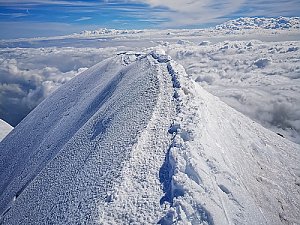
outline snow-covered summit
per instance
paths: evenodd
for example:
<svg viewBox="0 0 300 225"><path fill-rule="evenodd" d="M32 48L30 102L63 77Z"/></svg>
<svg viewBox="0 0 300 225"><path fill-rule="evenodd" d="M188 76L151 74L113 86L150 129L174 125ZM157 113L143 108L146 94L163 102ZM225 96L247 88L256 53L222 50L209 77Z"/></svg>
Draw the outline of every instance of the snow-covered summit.
<svg viewBox="0 0 300 225"><path fill-rule="evenodd" d="M189 79L184 69L161 50L157 50L149 53L121 53L117 56L106 60L85 71L60 88L45 100L22 121L0 145L0 224L6 224L198 224L296 224L300 217L299 177L300 169L299 165L300 153L299 146L264 128L231 108L204 90L196 83Z"/></svg>
<svg viewBox="0 0 300 225"><path fill-rule="evenodd" d="M255 18L247 17L242 17L244 18L240 18L228 21L220 25L216 26L216 29L220 30L223 29L231 30L252 29L299 29L300 27L300 18L298 17L289 17L267 18L261 18L253 17Z"/></svg>

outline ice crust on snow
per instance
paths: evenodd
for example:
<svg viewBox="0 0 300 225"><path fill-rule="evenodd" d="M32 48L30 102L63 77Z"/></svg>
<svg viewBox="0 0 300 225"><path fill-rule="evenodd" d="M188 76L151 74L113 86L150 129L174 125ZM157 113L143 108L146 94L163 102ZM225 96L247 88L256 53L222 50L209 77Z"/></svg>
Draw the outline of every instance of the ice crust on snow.
<svg viewBox="0 0 300 225"><path fill-rule="evenodd" d="M187 75L184 68L176 62L160 48L147 53L124 52L100 63L79 75L58 89L27 116L0 144L0 223L5 224L74 224L78 223L93 224L283 224L298 223L300 216L299 178L300 166L300 150L299 146L264 128L230 107L206 91L196 82Z"/></svg>

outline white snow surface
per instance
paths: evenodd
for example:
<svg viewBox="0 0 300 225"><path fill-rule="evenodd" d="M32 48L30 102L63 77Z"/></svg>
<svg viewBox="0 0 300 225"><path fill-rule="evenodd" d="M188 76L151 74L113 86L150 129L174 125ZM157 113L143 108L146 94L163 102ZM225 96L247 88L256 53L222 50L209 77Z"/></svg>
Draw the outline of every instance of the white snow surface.
<svg viewBox="0 0 300 225"><path fill-rule="evenodd" d="M0 142L10 133L13 128L12 126L1 119L0 120Z"/></svg>
<svg viewBox="0 0 300 225"><path fill-rule="evenodd" d="M125 52L101 62L77 76L59 88L30 113L0 144L0 224L167 224L299 224L300 218L300 146L268 130L227 105L206 91L196 82L187 75L183 67L173 60L160 48L147 53Z"/></svg>

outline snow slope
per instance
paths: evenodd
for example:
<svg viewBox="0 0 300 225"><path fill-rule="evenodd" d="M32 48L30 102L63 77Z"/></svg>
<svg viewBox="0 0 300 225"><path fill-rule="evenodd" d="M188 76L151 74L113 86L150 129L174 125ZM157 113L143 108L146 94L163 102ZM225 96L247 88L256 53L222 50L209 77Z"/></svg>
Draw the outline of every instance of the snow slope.
<svg viewBox="0 0 300 225"><path fill-rule="evenodd" d="M104 61L85 71L57 90L29 114L0 145L0 211L2 224L173 224L297 224L300 218L300 199L299 195L300 171L300 147L255 123L201 88L199 84L189 79L183 68L161 50L155 50L148 54L140 53L122 53L115 57Z"/></svg>
<svg viewBox="0 0 300 225"><path fill-rule="evenodd" d="M112 59L104 61L78 76L57 91L44 101L23 120L7 139L1 142L0 207L3 224L35 224L48 223L75 224L81 221L99 222L102 217L101 207L113 200L113 187L125 180L126 171L125 166L135 165L128 162L136 151L142 154L141 159L136 160L137 165L130 173L140 172L135 176L137 185L143 185L140 181L144 181L154 191L147 193L148 197L140 196L141 200L150 206L145 209L155 208L154 212L146 213L145 221L152 221L159 218L162 210L156 210L159 206L159 199L163 193L156 173L163 162L166 149L172 136L167 133L171 117L174 112L172 105L172 83L166 68L162 70L156 65L156 61L150 56L135 54L123 54ZM135 192L135 197L142 193L130 184ZM102 218L110 218L115 216L107 214ZM147 152L149 159L142 157ZM128 213L120 210L120 214ZM125 222L131 218L123 218ZM136 212L133 216L141 215Z"/></svg>
<svg viewBox="0 0 300 225"><path fill-rule="evenodd" d="M0 119L0 142L4 139L13 128L13 127L4 121Z"/></svg>

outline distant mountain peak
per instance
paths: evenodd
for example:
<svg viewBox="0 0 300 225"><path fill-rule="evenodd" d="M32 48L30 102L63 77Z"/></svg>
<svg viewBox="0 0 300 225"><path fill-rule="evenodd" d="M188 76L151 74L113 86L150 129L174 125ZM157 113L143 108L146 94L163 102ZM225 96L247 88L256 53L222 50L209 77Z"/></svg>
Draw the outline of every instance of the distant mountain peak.
<svg viewBox="0 0 300 225"><path fill-rule="evenodd" d="M239 19L230 20L220 25L215 26L217 27L215 28L219 30L224 29L234 30L249 29L299 29L300 27L300 18L298 17L281 17L283 16L275 18L245 17L237 18Z"/></svg>

